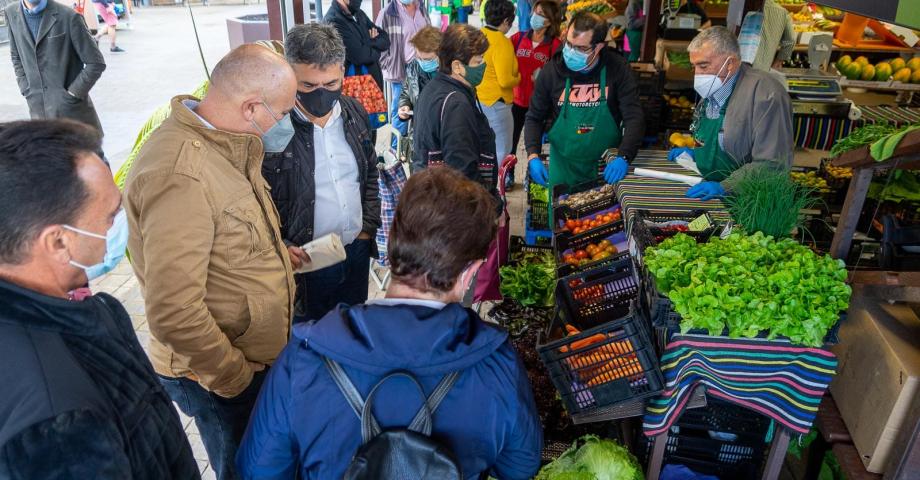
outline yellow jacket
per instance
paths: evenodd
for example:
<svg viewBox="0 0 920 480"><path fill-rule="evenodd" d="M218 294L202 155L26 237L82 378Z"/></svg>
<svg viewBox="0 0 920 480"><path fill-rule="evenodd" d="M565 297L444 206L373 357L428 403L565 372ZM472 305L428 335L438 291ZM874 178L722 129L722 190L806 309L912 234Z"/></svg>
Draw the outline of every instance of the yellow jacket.
<svg viewBox="0 0 920 480"><path fill-rule="evenodd" d="M124 203L130 230L128 247L133 267L145 298L146 312L151 335L149 356L156 372L169 377L187 377L198 381L206 389L227 398L240 394L250 382L254 372L272 364L288 340L295 287L288 253L279 233L280 220L260 171L264 154L258 137L209 129L180 101L194 97L183 96L172 99L171 114L143 146L126 180Z"/></svg>
<svg viewBox="0 0 920 480"><path fill-rule="evenodd" d="M500 31L484 26L481 31L486 35L489 45L484 57L486 68L482 82L477 88L477 94L479 101L485 105L490 106L500 100L510 105L513 101L513 89L521 82L516 54L512 42Z"/></svg>

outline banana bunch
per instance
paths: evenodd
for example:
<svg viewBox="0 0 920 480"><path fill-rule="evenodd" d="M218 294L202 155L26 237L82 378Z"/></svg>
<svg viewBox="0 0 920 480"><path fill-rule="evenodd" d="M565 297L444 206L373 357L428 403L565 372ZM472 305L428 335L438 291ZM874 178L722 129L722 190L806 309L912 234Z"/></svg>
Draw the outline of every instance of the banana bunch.
<svg viewBox="0 0 920 480"><path fill-rule="evenodd" d="M823 19L815 21L814 25L821 31L835 31L840 25L840 23L834 21Z"/></svg>
<svg viewBox="0 0 920 480"><path fill-rule="evenodd" d="M838 167L831 165L826 165L824 168L829 175L834 178L842 178L840 179L852 178L853 172L851 168L847 167Z"/></svg>

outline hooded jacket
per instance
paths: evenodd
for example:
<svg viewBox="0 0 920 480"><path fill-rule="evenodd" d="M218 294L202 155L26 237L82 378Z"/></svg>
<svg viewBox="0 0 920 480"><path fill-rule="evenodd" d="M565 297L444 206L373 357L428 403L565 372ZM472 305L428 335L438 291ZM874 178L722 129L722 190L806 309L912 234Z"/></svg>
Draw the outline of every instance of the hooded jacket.
<svg viewBox="0 0 920 480"><path fill-rule="evenodd" d="M340 307L319 321L295 326L293 337L268 375L236 459L241 478L275 479L292 478L297 471L304 480L341 478L361 440L359 421L325 367L323 355L340 363L363 398L382 377L395 370L408 370L418 378L428 396L445 374L460 370L460 377L433 416L433 437L452 450L459 461L465 478L475 478L487 471L500 480L532 478L539 468L543 435L525 369L508 341L507 333L484 323L476 314L454 302L440 309L418 303L400 304L388 300L351 307ZM423 403L415 387L404 379L391 379L378 390L373 406L373 414L383 428L406 427Z"/></svg>
<svg viewBox="0 0 920 480"><path fill-rule="evenodd" d="M138 341L127 312L113 297L101 293L79 302L50 297L0 280L0 384L4 387L0 400L0 479L184 480L200 478L198 468L177 413L158 380Z"/></svg>

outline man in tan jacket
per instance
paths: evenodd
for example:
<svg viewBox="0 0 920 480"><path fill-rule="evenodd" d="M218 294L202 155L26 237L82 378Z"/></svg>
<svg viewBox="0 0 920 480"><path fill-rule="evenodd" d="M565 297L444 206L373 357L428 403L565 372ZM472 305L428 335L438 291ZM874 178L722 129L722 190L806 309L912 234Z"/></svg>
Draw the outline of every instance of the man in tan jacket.
<svg viewBox="0 0 920 480"><path fill-rule="evenodd" d="M182 96L172 99L172 115L153 133L141 151L127 179L124 197L130 231L129 248L132 264L144 294L150 331L150 357L165 389L186 415L194 418L217 479L235 479L233 460L264 375L288 340L295 287L289 253L279 234L279 219L261 172L264 146L285 143L296 91L296 76L282 57L258 45L244 45L230 52L213 70L210 90L203 100Z"/></svg>

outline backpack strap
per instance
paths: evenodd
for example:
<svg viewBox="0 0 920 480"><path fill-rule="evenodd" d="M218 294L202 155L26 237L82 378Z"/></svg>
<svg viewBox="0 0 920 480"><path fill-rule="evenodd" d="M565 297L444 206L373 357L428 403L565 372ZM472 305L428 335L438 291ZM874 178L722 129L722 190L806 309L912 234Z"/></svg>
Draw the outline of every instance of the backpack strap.
<svg viewBox="0 0 920 480"><path fill-rule="evenodd" d="M327 357L323 356L324 361L329 372L332 378L360 421L363 421L362 414L365 406L365 402L342 368L340 364ZM370 420L379 432L380 428L375 419L371 418Z"/></svg>
<svg viewBox="0 0 920 480"><path fill-rule="evenodd" d="M373 416L371 411L374 397L377 391L387 380L397 377L404 377L410 380L417 388L421 398L425 399L424 389L413 375L407 371L397 371L387 375L378 382L370 391L364 404L364 408L361 421L362 425L362 434L363 442L366 443L381 433L381 429ZM425 435L430 436L432 428L431 421L431 412L427 400L422 402L421 412L423 416L420 429L414 429L409 426L409 429Z"/></svg>
<svg viewBox="0 0 920 480"><path fill-rule="evenodd" d="M440 124L443 124L444 116L445 111L447 103L449 99L456 91L452 91L447 94L447 95L443 101L440 113Z"/></svg>
<svg viewBox="0 0 920 480"><path fill-rule="evenodd" d="M460 373L458 370L447 375L442 379L428 398L426 403L428 408L428 411L432 416L444 399L459 377ZM425 404L419 410L408 428L417 431L421 428L424 421Z"/></svg>

